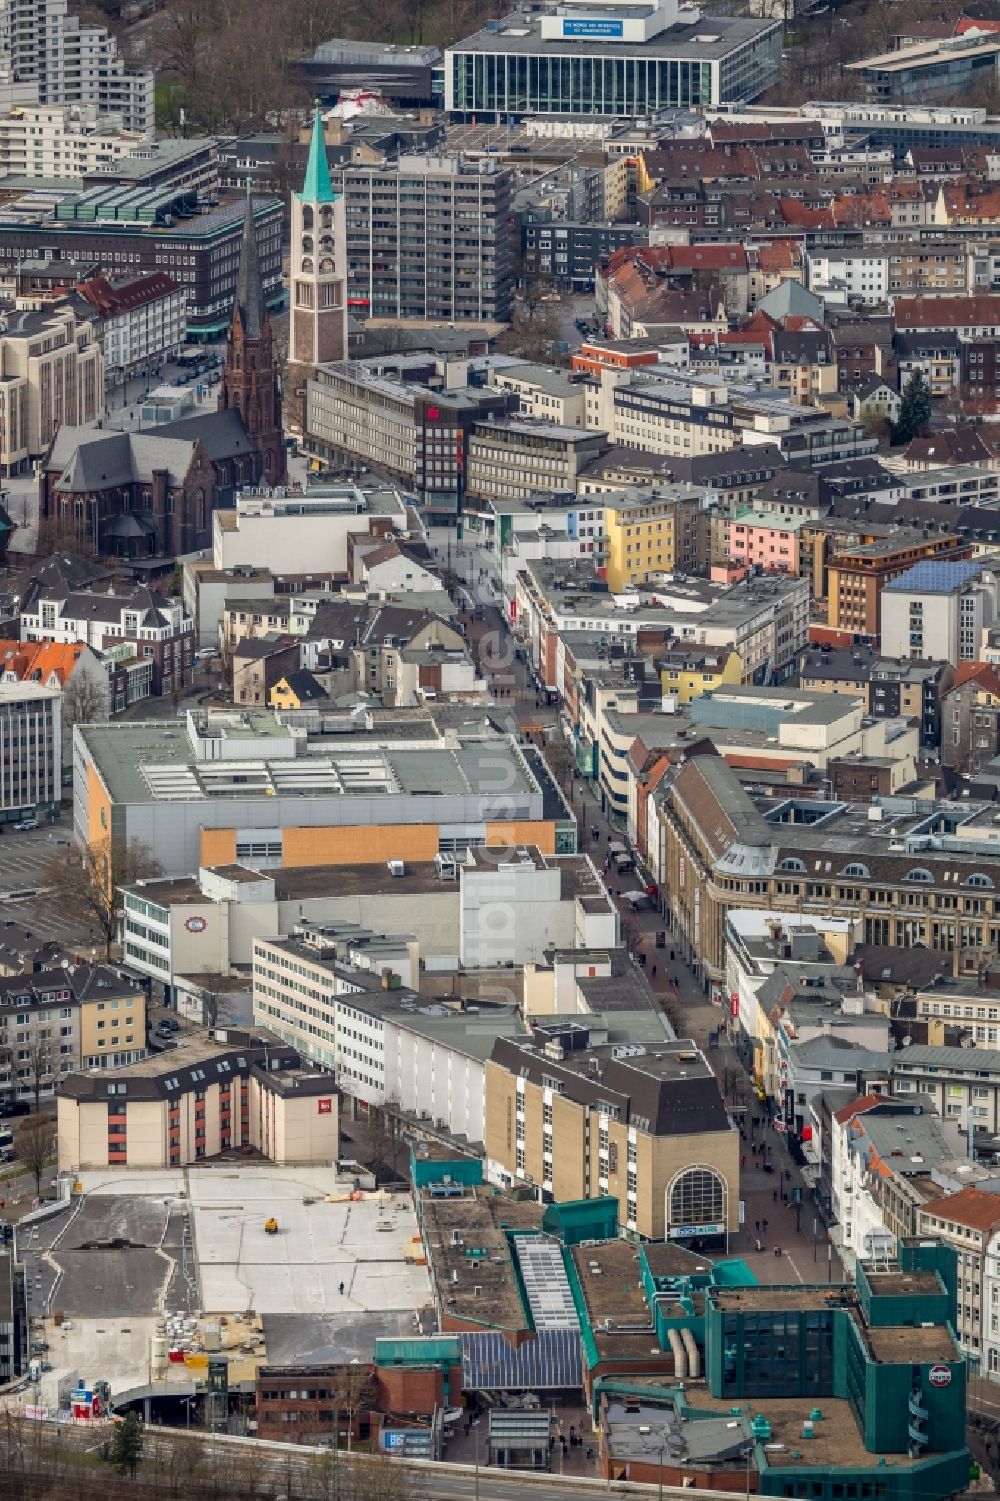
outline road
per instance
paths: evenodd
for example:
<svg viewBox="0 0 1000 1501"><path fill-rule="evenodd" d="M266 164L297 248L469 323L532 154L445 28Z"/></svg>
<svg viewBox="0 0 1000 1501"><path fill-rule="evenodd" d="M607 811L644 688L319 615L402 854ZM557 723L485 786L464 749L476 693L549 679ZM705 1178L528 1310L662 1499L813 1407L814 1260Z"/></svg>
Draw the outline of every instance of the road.
<svg viewBox="0 0 1000 1501"><path fill-rule="evenodd" d="M526 1501L543 1496L548 1501L567 1501L583 1493L682 1496L688 1493L678 1487L613 1482L552 1474L395 1459L338 1452L335 1469L331 1451L314 1447L147 1426L139 1477L152 1492L158 1477L185 1475L185 1494L216 1493L212 1478L218 1476L222 1492L231 1495L237 1485L242 1496L266 1494L272 1497L296 1498L371 1495L376 1497L395 1493L403 1476L409 1492L432 1501ZM48 1440L47 1458L66 1478L84 1470L92 1473L93 1461L110 1439L110 1428L71 1427L46 1422L27 1424L27 1437ZM699 1490L700 1501L732 1501L732 1492Z"/></svg>
<svg viewBox="0 0 1000 1501"><path fill-rule="evenodd" d="M604 880L619 909L623 929L637 962L679 1036L690 1037L702 1048L737 1119L744 1141L740 1187L744 1223L728 1250L747 1257L759 1282L815 1284L842 1280L843 1268L814 1209L811 1190L783 1135L773 1129L767 1107L756 1101L739 1057L725 1039L725 1017L721 1007L713 1005L678 944L671 948L669 916L654 908L634 913L621 901L621 893L649 881L649 872L604 873ZM509 705L510 727L516 733L528 725L545 727L550 745L562 736L557 708L541 705L529 664L513 656L513 637L488 585L494 558L477 533L467 533L461 541L434 533L429 540L445 557L448 538L451 542L451 565L484 613L482 621L465 620L466 634L483 659L509 663L492 671L501 712ZM579 847L602 869L609 839L621 839L622 831L612 828L593 785L574 770L564 790L577 820ZM657 948L657 933L665 934L665 946ZM717 1046L709 1046L713 1033L718 1036ZM743 1116L746 1099L754 1102Z"/></svg>

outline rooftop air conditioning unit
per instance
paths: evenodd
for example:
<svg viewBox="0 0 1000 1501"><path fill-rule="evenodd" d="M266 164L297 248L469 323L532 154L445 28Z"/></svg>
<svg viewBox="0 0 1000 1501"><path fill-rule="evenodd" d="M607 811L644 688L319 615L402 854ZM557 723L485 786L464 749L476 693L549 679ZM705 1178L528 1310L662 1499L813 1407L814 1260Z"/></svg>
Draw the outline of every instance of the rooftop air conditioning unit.
<svg viewBox="0 0 1000 1501"><path fill-rule="evenodd" d="M405 874L405 863L401 860L397 860L393 859L388 861L388 869L391 876L395 878L402 878Z"/></svg>

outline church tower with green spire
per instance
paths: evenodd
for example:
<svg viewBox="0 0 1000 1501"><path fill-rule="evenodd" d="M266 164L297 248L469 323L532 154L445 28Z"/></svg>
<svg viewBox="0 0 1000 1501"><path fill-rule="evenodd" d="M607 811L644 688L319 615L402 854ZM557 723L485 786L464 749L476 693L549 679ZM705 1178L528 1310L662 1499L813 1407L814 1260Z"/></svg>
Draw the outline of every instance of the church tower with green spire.
<svg viewBox="0 0 1000 1501"><path fill-rule="evenodd" d="M347 358L346 253L346 227L343 196L335 192L331 180L321 113L318 105L314 113L308 161L302 191L291 196L291 290L289 360L298 369L290 374L290 384L303 385L317 365Z"/></svg>

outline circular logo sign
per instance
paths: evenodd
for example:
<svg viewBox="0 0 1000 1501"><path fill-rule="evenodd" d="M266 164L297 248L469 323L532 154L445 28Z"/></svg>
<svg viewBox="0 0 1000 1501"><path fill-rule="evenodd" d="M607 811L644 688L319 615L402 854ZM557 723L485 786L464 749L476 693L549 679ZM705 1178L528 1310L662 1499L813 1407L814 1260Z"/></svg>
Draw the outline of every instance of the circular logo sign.
<svg viewBox="0 0 1000 1501"><path fill-rule="evenodd" d="M186 920L185 927L188 931L195 934L203 932L207 926L206 918L199 916L192 916Z"/></svg>
<svg viewBox="0 0 1000 1501"><path fill-rule="evenodd" d="M938 1364L931 1367L929 1374L930 1382L936 1387L941 1388L946 1387L951 1383L952 1377L952 1373L950 1367Z"/></svg>

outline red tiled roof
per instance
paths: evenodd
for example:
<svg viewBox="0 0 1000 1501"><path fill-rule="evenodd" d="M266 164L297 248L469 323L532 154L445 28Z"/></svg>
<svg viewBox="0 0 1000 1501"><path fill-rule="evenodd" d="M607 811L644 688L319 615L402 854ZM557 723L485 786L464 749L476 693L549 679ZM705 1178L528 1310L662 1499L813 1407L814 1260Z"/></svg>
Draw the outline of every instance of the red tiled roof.
<svg viewBox="0 0 1000 1501"><path fill-rule="evenodd" d="M154 272L114 286L102 272L88 280L77 284L75 289L93 308L100 317L110 317L124 311L129 311L168 295L178 289L179 284L165 272Z"/></svg>
<svg viewBox="0 0 1000 1501"><path fill-rule="evenodd" d="M935 1218L948 1220L970 1228L985 1231L1000 1223L1000 1195L987 1192L973 1186L968 1186L953 1194L937 1200L928 1206L928 1210Z"/></svg>
<svg viewBox="0 0 1000 1501"><path fill-rule="evenodd" d="M834 1112L834 1119L840 1124L847 1124L855 1115L865 1112L884 1101L885 1096L876 1093L872 1093L850 1102Z"/></svg>
<svg viewBox="0 0 1000 1501"><path fill-rule="evenodd" d="M955 677L948 694L972 680L979 682L986 690L1000 697L1000 670L987 662L962 662L957 668Z"/></svg>

